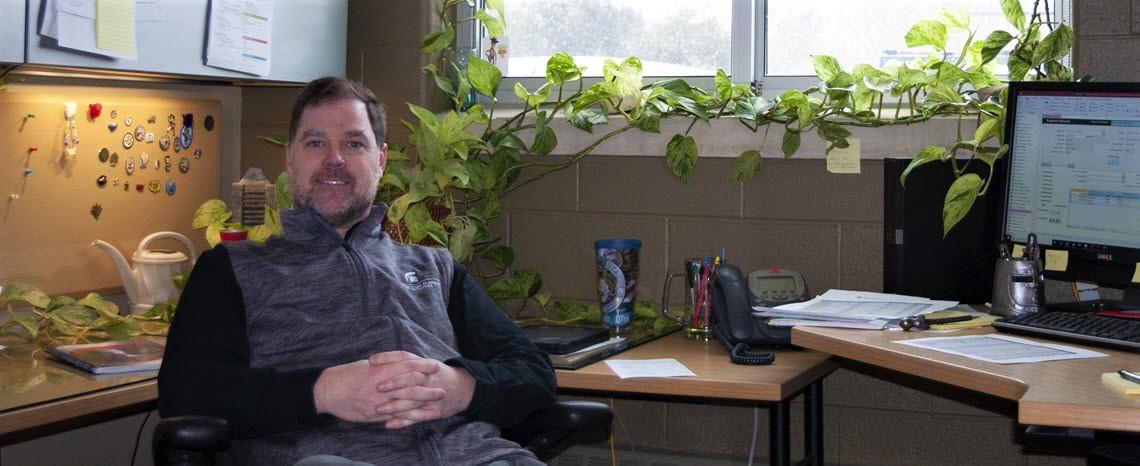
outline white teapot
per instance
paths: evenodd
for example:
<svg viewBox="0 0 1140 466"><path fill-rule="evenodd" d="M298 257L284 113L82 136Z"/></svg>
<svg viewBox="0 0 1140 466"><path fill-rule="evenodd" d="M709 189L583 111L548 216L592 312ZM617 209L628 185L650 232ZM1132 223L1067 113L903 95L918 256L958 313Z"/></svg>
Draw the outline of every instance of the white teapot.
<svg viewBox="0 0 1140 466"><path fill-rule="evenodd" d="M192 242L184 235L174 232L165 231L153 233L145 237L132 255L133 268L122 254L113 245L101 240L95 240L92 244L102 249L110 255L119 272L130 302L130 312L135 315L144 313L155 305L175 298L179 295L179 291L173 282L172 276L183 271L189 271L196 253ZM150 243L160 239L175 239L184 244L188 250L189 256L178 251L159 249L146 249Z"/></svg>

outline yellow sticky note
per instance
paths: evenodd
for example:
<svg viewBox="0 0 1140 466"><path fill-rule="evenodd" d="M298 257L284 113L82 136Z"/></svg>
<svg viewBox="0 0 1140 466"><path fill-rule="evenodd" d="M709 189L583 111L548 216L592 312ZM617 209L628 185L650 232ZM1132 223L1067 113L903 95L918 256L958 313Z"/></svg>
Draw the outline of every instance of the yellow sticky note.
<svg viewBox="0 0 1140 466"><path fill-rule="evenodd" d="M1024 246L1015 244L1013 247L1012 253L1012 257L1015 258L1020 258L1023 256L1024 250Z"/></svg>
<svg viewBox="0 0 1140 466"><path fill-rule="evenodd" d="M1132 275L1131 282L1134 283L1140 283L1140 263L1137 263L1135 267L1133 277Z"/></svg>
<svg viewBox="0 0 1140 466"><path fill-rule="evenodd" d="M1045 269L1049 271L1063 271L1067 270L1068 260L1068 250L1059 250L1045 249Z"/></svg>
<svg viewBox="0 0 1140 466"><path fill-rule="evenodd" d="M857 138L847 138L849 145L847 148L834 147L827 155L827 171L831 173L844 174L857 174L861 173L860 148L860 140Z"/></svg>
<svg viewBox="0 0 1140 466"><path fill-rule="evenodd" d="M135 0L96 0L96 46L101 49L126 54L131 54L135 52Z"/></svg>
<svg viewBox="0 0 1140 466"><path fill-rule="evenodd" d="M1103 373L1101 377L1102 382L1105 386L1125 395L1140 395L1140 385L1122 378L1119 374L1112 372L1108 373Z"/></svg>

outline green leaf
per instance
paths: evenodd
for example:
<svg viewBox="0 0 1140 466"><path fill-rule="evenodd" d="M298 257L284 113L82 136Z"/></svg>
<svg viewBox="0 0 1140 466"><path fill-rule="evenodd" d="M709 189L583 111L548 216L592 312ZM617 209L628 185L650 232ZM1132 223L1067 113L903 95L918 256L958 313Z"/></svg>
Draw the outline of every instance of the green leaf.
<svg viewBox="0 0 1140 466"><path fill-rule="evenodd" d="M907 176L911 171L920 166L928 163L941 160L945 157L947 152L944 147L936 146L926 146L914 157L900 176L900 184L905 188Z"/></svg>
<svg viewBox="0 0 1140 466"><path fill-rule="evenodd" d="M257 225L252 227L247 230L247 239L256 242L263 243L272 236L272 232L268 226L263 224L264 225Z"/></svg>
<svg viewBox="0 0 1140 466"><path fill-rule="evenodd" d="M975 132L974 139L975 143L979 146L989 139L998 136L998 131L1002 123L997 118L985 118Z"/></svg>
<svg viewBox="0 0 1140 466"><path fill-rule="evenodd" d="M733 162L730 173L730 179L734 182L743 183L753 178L757 173L763 162L762 155L758 150L747 150L740 154Z"/></svg>
<svg viewBox="0 0 1140 466"><path fill-rule="evenodd" d="M446 244L446 233L442 225L432 219L429 211L423 203L417 203L410 206L404 215L403 220L408 229L410 243L418 243L434 232L438 235L442 232L443 241L438 241L440 238L433 236L433 238L442 244Z"/></svg>
<svg viewBox="0 0 1140 466"><path fill-rule="evenodd" d="M501 202L495 195L485 195L480 201L476 207L470 212L474 215L486 222L498 217L501 213Z"/></svg>
<svg viewBox="0 0 1140 466"><path fill-rule="evenodd" d="M488 36L499 38L504 37L505 31L505 26L499 19L494 17L482 10L478 10L475 14L475 16L487 30Z"/></svg>
<svg viewBox="0 0 1140 466"><path fill-rule="evenodd" d="M1068 25L1060 24L1039 43L1034 49L1033 54L1032 65L1035 66L1043 64L1047 62L1061 60L1070 53L1074 43L1074 36L1073 31Z"/></svg>
<svg viewBox="0 0 1140 466"><path fill-rule="evenodd" d="M15 281L6 283L0 291L0 304L10 303L16 301L22 301L39 308L46 308L51 301L50 297L45 293L37 288L25 283Z"/></svg>
<svg viewBox="0 0 1140 466"><path fill-rule="evenodd" d="M425 36L421 43L420 50L424 53L434 53L439 52L445 49L453 43L455 39L455 30L448 24L444 30L434 32Z"/></svg>
<svg viewBox="0 0 1140 466"><path fill-rule="evenodd" d="M79 334L80 330L74 325L57 316L49 316L51 329L55 332L63 335L74 336Z"/></svg>
<svg viewBox="0 0 1140 466"><path fill-rule="evenodd" d="M832 56L826 55L811 55L812 60L815 73L823 82L829 82L843 71L837 59Z"/></svg>
<svg viewBox="0 0 1140 466"><path fill-rule="evenodd" d="M590 133L592 133L593 127L596 125L608 124L608 118L600 111L593 109L587 109L576 113L569 118L569 122L575 127Z"/></svg>
<svg viewBox="0 0 1140 466"><path fill-rule="evenodd" d="M537 107L543 103L548 99L551 90L549 86L545 85L541 86L535 93L531 93L520 83L516 81L514 88L515 95L521 100L531 107Z"/></svg>
<svg viewBox="0 0 1140 466"><path fill-rule="evenodd" d="M79 303L95 310L98 315L105 317L114 317L119 315L119 307L114 303L106 300L94 293L89 293L88 295L79 301Z"/></svg>
<svg viewBox="0 0 1140 466"><path fill-rule="evenodd" d="M557 145L557 138L554 130L545 126L536 132L534 143L530 150L534 153L544 155L550 154Z"/></svg>
<svg viewBox="0 0 1140 466"><path fill-rule="evenodd" d="M641 131L652 133L660 133L661 115L654 113L648 112L635 122L635 124Z"/></svg>
<svg viewBox="0 0 1140 466"><path fill-rule="evenodd" d="M981 53L982 59L982 65L993 61L1008 44L1015 37L1008 32L1001 30L997 30L990 33L984 41Z"/></svg>
<svg viewBox="0 0 1140 466"><path fill-rule="evenodd" d="M732 98L733 84L723 69L718 69L714 81L715 86L719 100L724 101Z"/></svg>
<svg viewBox="0 0 1140 466"><path fill-rule="evenodd" d="M1002 10L1008 22L1018 31L1024 31L1025 29L1027 19L1019 0L1000 0Z"/></svg>
<svg viewBox="0 0 1140 466"><path fill-rule="evenodd" d="M541 277L535 270L524 269L516 272L509 278L502 279L493 283L488 287L487 291L490 296L495 299L522 299L531 297L538 293L542 286Z"/></svg>
<svg viewBox="0 0 1140 466"><path fill-rule="evenodd" d="M968 12L957 9L952 10L948 9L944 9L940 11L939 16L942 22L951 27L967 31L970 31L970 20Z"/></svg>
<svg viewBox="0 0 1140 466"><path fill-rule="evenodd" d="M257 138L258 139L269 144L281 147L286 147L288 143L288 137L281 135L258 135Z"/></svg>
<svg viewBox="0 0 1140 466"><path fill-rule="evenodd" d="M666 150L667 164L673 174L683 182L687 183L697 160L698 154L698 149L694 138L686 135L676 134L671 139L667 145Z"/></svg>
<svg viewBox="0 0 1140 466"><path fill-rule="evenodd" d="M911 28L906 34L905 38L907 46L913 48L924 46L931 46L940 52L945 50L948 35L946 25L940 22L933 20L922 20L915 24Z"/></svg>
<svg viewBox="0 0 1140 466"><path fill-rule="evenodd" d="M498 270L503 270L509 267L513 264L515 256L513 250L507 246L500 245L489 249L482 254L482 256L491 262Z"/></svg>
<svg viewBox="0 0 1140 466"><path fill-rule="evenodd" d="M1015 53L1010 55L1008 63L1009 72L1008 79L1011 81L1017 81L1024 80L1026 75L1032 67L1031 67L1029 62Z"/></svg>
<svg viewBox="0 0 1140 466"><path fill-rule="evenodd" d="M92 324L95 320L95 315L85 306L76 303L59 307L48 312L46 314L52 317L57 317L70 324L84 326Z"/></svg>
<svg viewBox="0 0 1140 466"><path fill-rule="evenodd" d="M34 339L38 336L39 332L38 324L35 319L27 315L16 314L9 309L9 318L23 328L27 333L28 340Z"/></svg>
<svg viewBox="0 0 1140 466"><path fill-rule="evenodd" d="M973 205L983 184L983 180L977 174L968 173L956 179L947 191L943 208L943 227L944 231L943 238L947 235L956 224L965 217Z"/></svg>
<svg viewBox="0 0 1140 466"><path fill-rule="evenodd" d="M214 223L207 226L205 234L206 239L211 248L221 243L220 232L227 227L222 223Z"/></svg>
<svg viewBox="0 0 1140 466"><path fill-rule="evenodd" d="M779 99L779 107L795 112L800 126L807 125L811 120L813 115L807 95L801 91L797 90L788 90L780 94Z"/></svg>
<svg viewBox="0 0 1140 466"><path fill-rule="evenodd" d="M277 209L291 209L295 206L291 192L289 175L286 171L282 171L278 176L274 186L274 195Z"/></svg>
<svg viewBox="0 0 1140 466"><path fill-rule="evenodd" d="M49 312L63 307L70 306L74 306L79 305L77 300L68 296L56 296L51 299L48 305L45 310Z"/></svg>
<svg viewBox="0 0 1140 466"><path fill-rule="evenodd" d="M457 262L463 263L467 262L472 255L474 239L478 228L471 220L463 218L464 220L455 222L452 226L451 232L447 240L448 249ZM458 219L464 217L455 217Z"/></svg>
<svg viewBox="0 0 1140 466"><path fill-rule="evenodd" d="M103 320L95 327L107 334L110 338L127 338L137 336L142 334L143 330L139 322L133 318L125 317Z"/></svg>
<svg viewBox="0 0 1140 466"><path fill-rule="evenodd" d="M197 229L201 229L213 224L221 224L228 220L232 215L224 201L217 199L211 199L199 206L195 211L192 222L192 228Z"/></svg>
<svg viewBox="0 0 1140 466"><path fill-rule="evenodd" d="M549 303L551 299L551 292L541 292L534 295L533 297L542 307L546 307Z"/></svg>
<svg viewBox="0 0 1140 466"><path fill-rule="evenodd" d="M494 97L497 88L502 79L501 71L494 65L480 58L473 53L469 54L468 73L468 78L473 88L480 94L490 97Z"/></svg>
<svg viewBox="0 0 1140 466"><path fill-rule="evenodd" d="M783 135L781 148L785 158L793 156L799 149L801 142L801 136L799 132L786 127Z"/></svg>
<svg viewBox="0 0 1140 466"><path fill-rule="evenodd" d="M549 58L547 62L546 73L547 81L554 85L575 81L581 78L583 69L576 65L572 56L564 52L557 52Z"/></svg>

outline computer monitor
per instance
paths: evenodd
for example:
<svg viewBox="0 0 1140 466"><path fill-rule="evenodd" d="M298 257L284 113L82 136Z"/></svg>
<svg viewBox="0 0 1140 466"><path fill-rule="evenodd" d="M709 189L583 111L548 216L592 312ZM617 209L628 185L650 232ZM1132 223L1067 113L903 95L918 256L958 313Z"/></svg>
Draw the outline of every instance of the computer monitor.
<svg viewBox="0 0 1140 466"><path fill-rule="evenodd" d="M1140 83L1012 82L1009 87L1004 139L1009 145L1003 216L1003 233L1024 246L1028 233L1035 233L1044 251L1047 278L1069 281L1083 281L1126 290L1124 301L1085 303L1065 310L1096 310L1140 307L1140 186Z"/></svg>

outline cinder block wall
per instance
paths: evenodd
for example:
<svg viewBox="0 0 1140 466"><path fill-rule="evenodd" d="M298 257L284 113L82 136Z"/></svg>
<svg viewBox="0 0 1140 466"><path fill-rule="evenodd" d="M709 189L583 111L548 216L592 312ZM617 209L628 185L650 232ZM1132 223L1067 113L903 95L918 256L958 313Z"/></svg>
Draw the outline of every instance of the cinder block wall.
<svg viewBox="0 0 1140 466"><path fill-rule="evenodd" d="M876 290L882 287L882 162L864 161L862 175L828 175L821 160L766 160L760 176L743 186L726 182L730 159L702 158L688 186L669 177L663 159L610 152L524 188L507 199L500 228L517 252L519 265L540 269L548 289L558 296L593 300L592 240L605 236L633 236L643 239L642 296L658 301L664 272L686 257L710 254L726 246L730 259L749 269L775 264L803 271L813 292L835 287ZM825 459L827 464L863 465L964 464L1024 465L1085 464L1063 442L1047 448L1021 440L1012 402L985 397L856 364L847 364L825 380ZM407 112L403 102L431 105L431 87L420 70L419 40L432 24L431 2L416 0L360 1L349 1L348 76L371 85L389 106L391 141L399 142L405 133L398 121ZM749 446L754 412L750 406L701 402L613 399L621 421L615 426L620 460L636 451L655 450L687 455L677 464L696 464L719 457L743 464ZM1077 43L1073 58L1078 75L1091 74L1101 80L1137 80L1140 65L1140 0L1083 0L1073 2ZM243 94L243 167L263 166L271 177L284 166L278 150L253 139L257 134L284 134L293 90L247 88ZM761 446L766 448L766 412L760 411ZM793 432L800 432L798 408L794 410ZM793 455L802 451L799 433L793 442Z"/></svg>

